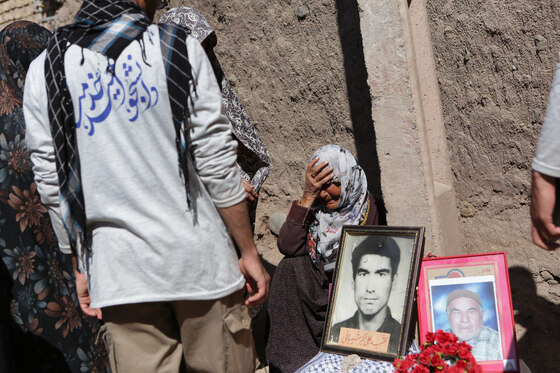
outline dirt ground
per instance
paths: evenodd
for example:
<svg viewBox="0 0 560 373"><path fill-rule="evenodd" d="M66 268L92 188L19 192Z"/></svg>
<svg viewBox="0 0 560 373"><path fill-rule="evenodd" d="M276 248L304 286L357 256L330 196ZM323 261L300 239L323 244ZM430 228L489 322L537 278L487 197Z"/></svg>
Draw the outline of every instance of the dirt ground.
<svg viewBox="0 0 560 373"><path fill-rule="evenodd" d="M529 203L530 197L530 164L544 117L548 95L560 45L560 4L555 0L500 1L494 0L429 0L427 4L448 142L454 176L465 253L506 251L509 264L520 356L535 373L560 371L550 360L560 348L560 340L555 334L560 328L560 260L557 253L548 253L533 246L530 241ZM218 38L216 51L225 72L268 148L272 158L272 171L261 192L255 233L258 247L271 273L281 257L275 246L275 238L268 228L268 217L275 212L287 212L291 200L299 198L302 190L303 171L308 158L315 149L327 143L337 143L352 149L365 167L375 195L381 197L373 135L366 129L372 125L369 94L366 83L358 18L359 8L356 0L282 0L274 2L262 0L228 0L214 1L192 0L188 5L199 10L215 28ZM60 23L66 23L77 8L79 0L67 0L58 13ZM172 0L170 6L187 5L186 1ZM297 18L298 9L306 15Z"/></svg>

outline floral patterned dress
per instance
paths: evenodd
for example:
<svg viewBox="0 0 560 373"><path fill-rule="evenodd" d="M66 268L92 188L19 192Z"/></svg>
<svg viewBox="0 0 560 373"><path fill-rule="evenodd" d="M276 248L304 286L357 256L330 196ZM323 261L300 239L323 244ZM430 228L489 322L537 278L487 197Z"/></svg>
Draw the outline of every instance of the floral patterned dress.
<svg viewBox="0 0 560 373"><path fill-rule="evenodd" d="M26 72L32 60L42 52L50 35L48 30L31 22L19 21L11 24L0 32L0 258L0 357L0 372L107 372L109 368L102 339L98 337L100 326L98 321L82 313L78 305L70 257L59 252L57 243L46 208L41 202L37 192L28 152L25 143L25 125L22 106L23 89Z"/></svg>

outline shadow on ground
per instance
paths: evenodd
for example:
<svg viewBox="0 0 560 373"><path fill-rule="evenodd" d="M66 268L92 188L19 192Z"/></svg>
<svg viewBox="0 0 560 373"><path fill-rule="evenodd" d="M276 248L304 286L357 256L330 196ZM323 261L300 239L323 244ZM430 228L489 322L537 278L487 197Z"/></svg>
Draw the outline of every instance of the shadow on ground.
<svg viewBox="0 0 560 373"><path fill-rule="evenodd" d="M554 357L560 349L560 339L557 334L560 329L560 306L549 301L537 294L535 280L529 270L523 267L510 267L509 272L515 322L527 330L519 337L517 344L519 356L528 366L533 373L545 372L550 373L560 373L560 367Z"/></svg>

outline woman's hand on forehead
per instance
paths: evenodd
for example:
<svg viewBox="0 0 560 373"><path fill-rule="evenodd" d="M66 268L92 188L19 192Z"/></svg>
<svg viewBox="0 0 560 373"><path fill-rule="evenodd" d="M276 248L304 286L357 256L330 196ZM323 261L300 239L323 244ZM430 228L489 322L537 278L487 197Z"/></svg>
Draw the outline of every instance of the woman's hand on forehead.
<svg viewBox="0 0 560 373"><path fill-rule="evenodd" d="M328 161L319 162L320 158L316 157L306 166L305 185L303 195L300 201L300 205L310 208L325 184L329 183L333 178L333 167L329 165Z"/></svg>

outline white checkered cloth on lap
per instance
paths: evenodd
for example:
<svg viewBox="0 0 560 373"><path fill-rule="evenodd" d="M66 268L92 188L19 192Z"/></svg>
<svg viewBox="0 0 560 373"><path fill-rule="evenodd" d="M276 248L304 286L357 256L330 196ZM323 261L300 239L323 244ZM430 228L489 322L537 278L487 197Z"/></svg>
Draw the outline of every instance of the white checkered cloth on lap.
<svg viewBox="0 0 560 373"><path fill-rule="evenodd" d="M319 352L315 357L296 371L295 373L340 373L342 372L341 368L342 362L345 356L323 352ZM381 361L377 361L366 359L362 359L361 364L346 373L391 373L396 371L391 362ZM408 353L417 353L419 350L415 342L412 341L408 350Z"/></svg>

